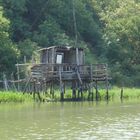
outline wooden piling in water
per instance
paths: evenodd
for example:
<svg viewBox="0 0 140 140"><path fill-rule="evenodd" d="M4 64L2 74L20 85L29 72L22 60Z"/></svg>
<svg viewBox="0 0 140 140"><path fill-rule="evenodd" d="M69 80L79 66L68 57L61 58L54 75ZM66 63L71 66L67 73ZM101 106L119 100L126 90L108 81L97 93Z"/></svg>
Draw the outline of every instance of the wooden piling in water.
<svg viewBox="0 0 140 140"><path fill-rule="evenodd" d="M33 81L33 99L35 100L36 87L35 81Z"/></svg>
<svg viewBox="0 0 140 140"><path fill-rule="evenodd" d="M123 87L121 87L121 91L120 98L122 101L123 97Z"/></svg>
<svg viewBox="0 0 140 140"><path fill-rule="evenodd" d="M93 84L92 82L91 84L91 99L93 102L94 98L93 87L92 83Z"/></svg>
<svg viewBox="0 0 140 140"><path fill-rule="evenodd" d="M42 99L40 95L40 92L38 91L37 93L39 101L40 101L41 103Z"/></svg>
<svg viewBox="0 0 140 140"><path fill-rule="evenodd" d="M76 81L74 79L72 82L72 99L75 100L76 100Z"/></svg>
<svg viewBox="0 0 140 140"><path fill-rule="evenodd" d="M109 100L109 96L108 85L108 79L106 77L106 99Z"/></svg>
<svg viewBox="0 0 140 140"><path fill-rule="evenodd" d="M63 101L64 99L64 84L65 83L61 82L60 87L60 100Z"/></svg>
<svg viewBox="0 0 140 140"><path fill-rule="evenodd" d="M49 94L48 93L48 84L46 79L45 81L45 95Z"/></svg>
<svg viewBox="0 0 140 140"><path fill-rule="evenodd" d="M97 83L98 84L96 79L95 84L95 91L96 97L96 101L98 101L98 87Z"/></svg>
<svg viewBox="0 0 140 140"><path fill-rule="evenodd" d="M77 83L78 89L78 94L77 98L82 100L83 98L83 88L80 82Z"/></svg>
<svg viewBox="0 0 140 140"><path fill-rule="evenodd" d="M52 97L53 99L54 97L54 85L53 81L51 81L50 86L50 94Z"/></svg>
<svg viewBox="0 0 140 140"><path fill-rule="evenodd" d="M93 94L92 83L89 83L88 86L88 100L92 100L93 102Z"/></svg>

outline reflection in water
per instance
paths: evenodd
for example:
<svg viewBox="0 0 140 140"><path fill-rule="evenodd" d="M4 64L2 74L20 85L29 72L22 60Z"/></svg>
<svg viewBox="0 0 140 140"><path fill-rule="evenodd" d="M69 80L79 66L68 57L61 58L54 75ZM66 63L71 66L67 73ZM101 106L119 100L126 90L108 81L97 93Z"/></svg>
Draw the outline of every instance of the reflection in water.
<svg viewBox="0 0 140 140"><path fill-rule="evenodd" d="M102 102L64 102L62 103L55 103L33 104L1 104L0 107L0 139L5 140L30 140L61 139L61 140L70 139L74 140L83 139L83 140L88 139L92 140L95 139L109 140L109 139L113 140L120 139L124 140L125 139L129 139L138 140L140 137L140 103L136 103L124 102L123 104L119 103L115 103L109 102L110 103Z"/></svg>

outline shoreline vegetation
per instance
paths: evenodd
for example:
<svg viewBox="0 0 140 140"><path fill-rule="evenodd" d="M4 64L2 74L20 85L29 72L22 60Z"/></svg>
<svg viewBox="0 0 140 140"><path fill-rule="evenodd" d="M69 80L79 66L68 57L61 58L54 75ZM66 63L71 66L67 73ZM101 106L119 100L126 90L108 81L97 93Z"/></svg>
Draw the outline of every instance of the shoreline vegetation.
<svg viewBox="0 0 140 140"><path fill-rule="evenodd" d="M13 102L17 103L28 102L32 102L33 100L32 96L28 94L24 94L24 96L22 92L7 91L0 91L0 103L6 103Z"/></svg>
<svg viewBox="0 0 140 140"><path fill-rule="evenodd" d="M6 103L13 102L17 103L28 102L40 101L38 98L37 94L34 101L33 95L29 94L23 94L22 92L6 91L0 91L0 103ZM113 88L109 90L109 99L110 101L114 100L127 99L140 99L140 88L123 88L123 93L121 96L121 88L115 87L113 87ZM41 101L45 102L61 101L60 100L60 95L58 89L56 92L55 90L54 98L51 97L53 96L47 93L46 94L40 93ZM106 99L106 90L104 89L100 89L99 92L99 97L98 101L102 101ZM71 90L67 90L64 96L66 100L63 101L72 101L72 99ZM83 99L78 99L75 101L88 101L88 92L84 92L83 95ZM95 101L95 91L94 94L94 100L92 101ZM122 95L122 99L121 97Z"/></svg>

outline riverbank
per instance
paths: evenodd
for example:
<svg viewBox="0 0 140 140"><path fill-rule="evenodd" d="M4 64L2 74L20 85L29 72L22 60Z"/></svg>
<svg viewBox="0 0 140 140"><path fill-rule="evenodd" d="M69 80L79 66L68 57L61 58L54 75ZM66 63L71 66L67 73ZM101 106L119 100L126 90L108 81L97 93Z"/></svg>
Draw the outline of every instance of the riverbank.
<svg viewBox="0 0 140 140"><path fill-rule="evenodd" d="M113 87L113 88L109 90L109 100L120 100L120 98L125 99L136 99L140 98L140 89L138 88L123 88L123 92L122 94L121 88L115 87ZM4 91L0 91L0 102L34 102L33 95L28 94L24 94L23 96L22 92L20 93L21 92ZM53 96L49 94L45 94L41 93L40 95L41 99L41 101L47 102L54 101L60 101L60 93L57 89L57 91L54 91L54 98L51 97ZM106 91L105 89L101 89L99 90L98 99L101 100L105 100L106 98ZM65 101L70 101L68 100L72 99L72 95L71 90L66 90L66 92L64 96L65 99L68 99ZM87 91L83 93L83 101L88 100L88 91ZM39 101L38 97L36 94L35 100L38 101ZM94 97L93 99L95 100L95 92L93 89L94 95L93 93Z"/></svg>

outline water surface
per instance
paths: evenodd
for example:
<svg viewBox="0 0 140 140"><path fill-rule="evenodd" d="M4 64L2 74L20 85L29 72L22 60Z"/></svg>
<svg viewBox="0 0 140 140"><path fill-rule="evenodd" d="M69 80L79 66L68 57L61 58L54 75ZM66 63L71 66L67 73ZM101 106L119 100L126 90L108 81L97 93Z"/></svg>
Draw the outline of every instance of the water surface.
<svg viewBox="0 0 140 140"><path fill-rule="evenodd" d="M132 102L126 101L122 103L120 102L80 102L48 103L36 104L38 103L28 104L0 104L0 139L3 140L53 140L57 139L64 140L101 140L133 140L140 140L140 102Z"/></svg>

